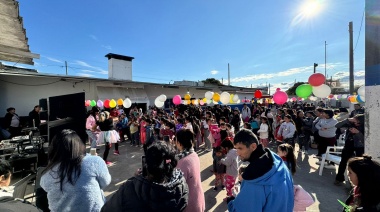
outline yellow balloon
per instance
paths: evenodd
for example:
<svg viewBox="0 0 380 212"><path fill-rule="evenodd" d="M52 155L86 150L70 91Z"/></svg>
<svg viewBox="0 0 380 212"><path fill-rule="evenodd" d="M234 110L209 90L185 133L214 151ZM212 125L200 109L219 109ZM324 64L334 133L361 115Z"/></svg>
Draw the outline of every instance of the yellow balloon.
<svg viewBox="0 0 380 212"><path fill-rule="evenodd" d="M195 100L191 100L191 102L194 106L195 104Z"/></svg>
<svg viewBox="0 0 380 212"><path fill-rule="evenodd" d="M214 93L213 97L213 101L218 102L220 101L220 95L218 93Z"/></svg>
<svg viewBox="0 0 380 212"><path fill-rule="evenodd" d="M119 105L123 105L123 100L121 98L117 100L117 104Z"/></svg>
<svg viewBox="0 0 380 212"><path fill-rule="evenodd" d="M231 94L230 96L230 100L229 103L234 103L233 99L234 95L235 94Z"/></svg>
<svg viewBox="0 0 380 212"><path fill-rule="evenodd" d="M203 98L203 102L206 103L208 102L208 99L207 98Z"/></svg>
<svg viewBox="0 0 380 212"><path fill-rule="evenodd" d="M190 100L186 100L187 104L190 104L192 102Z"/></svg>
<svg viewBox="0 0 380 212"><path fill-rule="evenodd" d="M116 102L113 98L109 103L110 108L112 108L116 107Z"/></svg>
<svg viewBox="0 0 380 212"><path fill-rule="evenodd" d="M191 95L190 94L186 94L184 97L185 100L190 100L191 99Z"/></svg>

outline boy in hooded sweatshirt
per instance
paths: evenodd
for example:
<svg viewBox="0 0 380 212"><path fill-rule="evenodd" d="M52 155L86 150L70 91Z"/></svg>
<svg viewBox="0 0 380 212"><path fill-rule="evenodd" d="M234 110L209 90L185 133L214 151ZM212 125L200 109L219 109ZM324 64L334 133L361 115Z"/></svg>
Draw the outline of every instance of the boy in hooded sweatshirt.
<svg viewBox="0 0 380 212"><path fill-rule="evenodd" d="M276 154L268 149L264 148L259 142L256 136L249 130L242 129L235 135L234 142L235 148L241 160L250 162L242 176L244 180L242 182L239 194L235 197L231 197L227 198L228 206L228 210L237 212L242 211L246 212L267 211L271 211L292 212L294 205L294 191L292 178L290 172L281 158Z"/></svg>

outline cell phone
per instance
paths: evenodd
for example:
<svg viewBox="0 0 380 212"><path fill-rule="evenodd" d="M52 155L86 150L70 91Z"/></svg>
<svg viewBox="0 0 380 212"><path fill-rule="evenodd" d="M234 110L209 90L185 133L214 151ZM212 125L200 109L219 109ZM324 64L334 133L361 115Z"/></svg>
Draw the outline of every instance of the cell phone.
<svg viewBox="0 0 380 212"><path fill-rule="evenodd" d="M169 136L165 135L163 138L165 142L170 142Z"/></svg>
<svg viewBox="0 0 380 212"><path fill-rule="evenodd" d="M147 176L147 172L146 165L145 155L143 155L141 159L142 161L142 174L144 177Z"/></svg>

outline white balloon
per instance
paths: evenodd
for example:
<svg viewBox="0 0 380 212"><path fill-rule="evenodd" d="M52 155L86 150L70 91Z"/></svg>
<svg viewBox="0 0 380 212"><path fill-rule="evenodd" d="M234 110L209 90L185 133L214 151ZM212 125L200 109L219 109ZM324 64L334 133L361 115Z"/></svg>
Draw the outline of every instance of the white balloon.
<svg viewBox="0 0 380 212"><path fill-rule="evenodd" d="M365 101L365 96L361 96L360 94L360 98L364 103Z"/></svg>
<svg viewBox="0 0 380 212"><path fill-rule="evenodd" d="M187 105L187 101L186 100L182 100L182 104Z"/></svg>
<svg viewBox="0 0 380 212"><path fill-rule="evenodd" d="M239 99L235 102L239 104L241 101L240 99Z"/></svg>
<svg viewBox="0 0 380 212"><path fill-rule="evenodd" d="M198 105L199 103L198 99L194 100L194 105Z"/></svg>
<svg viewBox="0 0 380 212"><path fill-rule="evenodd" d="M238 94L236 94L234 95L232 100L235 102L236 102L240 99L239 98Z"/></svg>
<svg viewBox="0 0 380 212"><path fill-rule="evenodd" d="M357 92L359 96L360 94L360 97L365 97L365 86L364 85L360 87Z"/></svg>
<svg viewBox="0 0 380 212"><path fill-rule="evenodd" d="M205 94L205 98L208 99L212 99L214 94L213 92L209 91L208 90Z"/></svg>
<svg viewBox="0 0 380 212"><path fill-rule="evenodd" d="M160 101L160 97L157 97L155 100L155 106L159 108L160 108L164 106L164 102Z"/></svg>
<svg viewBox="0 0 380 212"><path fill-rule="evenodd" d="M131 100L128 98L126 98L123 102L123 106L126 108L130 108L132 104Z"/></svg>
<svg viewBox="0 0 380 212"><path fill-rule="evenodd" d="M163 94L158 97L159 99L160 100L158 101L165 102L167 98L166 95Z"/></svg>
<svg viewBox="0 0 380 212"><path fill-rule="evenodd" d="M347 94L343 94L342 97L342 99L347 99L348 95Z"/></svg>
<svg viewBox="0 0 380 212"><path fill-rule="evenodd" d="M323 84L319 86L313 86L313 93L315 96L320 98L324 98L328 97L331 92L331 88L327 85L325 84Z"/></svg>
<svg viewBox="0 0 380 212"><path fill-rule="evenodd" d="M222 92L220 96L220 102L222 102L222 104L228 104L230 101L230 94L227 92Z"/></svg>

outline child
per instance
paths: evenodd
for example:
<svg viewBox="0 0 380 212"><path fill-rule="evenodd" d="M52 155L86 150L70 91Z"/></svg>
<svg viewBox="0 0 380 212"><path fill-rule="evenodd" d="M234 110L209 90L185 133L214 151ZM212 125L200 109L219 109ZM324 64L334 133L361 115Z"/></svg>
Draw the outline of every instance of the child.
<svg viewBox="0 0 380 212"><path fill-rule="evenodd" d="M260 142L265 148L268 147L269 143L268 135L269 127L267 123L268 121L267 117L261 117L261 122L260 129L258 131L260 139Z"/></svg>
<svg viewBox="0 0 380 212"><path fill-rule="evenodd" d="M290 171L291 171L292 175L294 175L296 171L296 159L294 154L294 150L292 145L285 143L278 146L278 153L277 153L283 160L287 166Z"/></svg>
<svg viewBox="0 0 380 212"><path fill-rule="evenodd" d="M135 117L132 117L132 120L130 126L131 139L132 143L131 145L135 146L135 147L139 146L139 134L138 129L139 125Z"/></svg>
<svg viewBox="0 0 380 212"><path fill-rule="evenodd" d="M226 124L226 122L225 124L224 122L220 124L220 133L221 141L225 140L228 136L229 138L227 129Z"/></svg>
<svg viewBox="0 0 380 212"><path fill-rule="evenodd" d="M244 164L240 165L238 172L238 180L235 184L235 186L233 191L233 195L235 198L240 191L240 187L243 180L242 175L243 174L245 170L248 165L247 164Z"/></svg>
<svg viewBox="0 0 380 212"><path fill-rule="evenodd" d="M227 152L227 154L225 158L221 159L221 163L225 165L226 165L225 185L226 187L227 195L228 196L224 199L227 200L227 198L232 196L232 190L235 184L236 177L238 176L238 158L237 151L234 147L232 140L227 138L221 143L221 147Z"/></svg>
<svg viewBox="0 0 380 212"><path fill-rule="evenodd" d="M118 133L113 129L113 120L110 116L109 112L105 111L101 113L100 114L99 121L96 123L101 131L98 138L98 144L103 143L105 144L105 150L103 156L104 162L108 165L112 164L112 162L106 160L108 156L109 152L113 142L115 145L115 149L114 153L115 155L119 155L118 147L118 143L120 139L120 137Z"/></svg>
<svg viewBox="0 0 380 212"><path fill-rule="evenodd" d="M216 191L218 190L218 186L221 186L222 189L224 189L224 178L226 171L226 166L222 164L220 162L223 157L223 151L221 147L220 146L215 148L215 156L213 162L213 171L215 175L215 186L212 190Z"/></svg>
<svg viewBox="0 0 380 212"><path fill-rule="evenodd" d="M234 130L231 124L227 123L229 124L226 124L227 131L228 133L228 137L234 138Z"/></svg>

